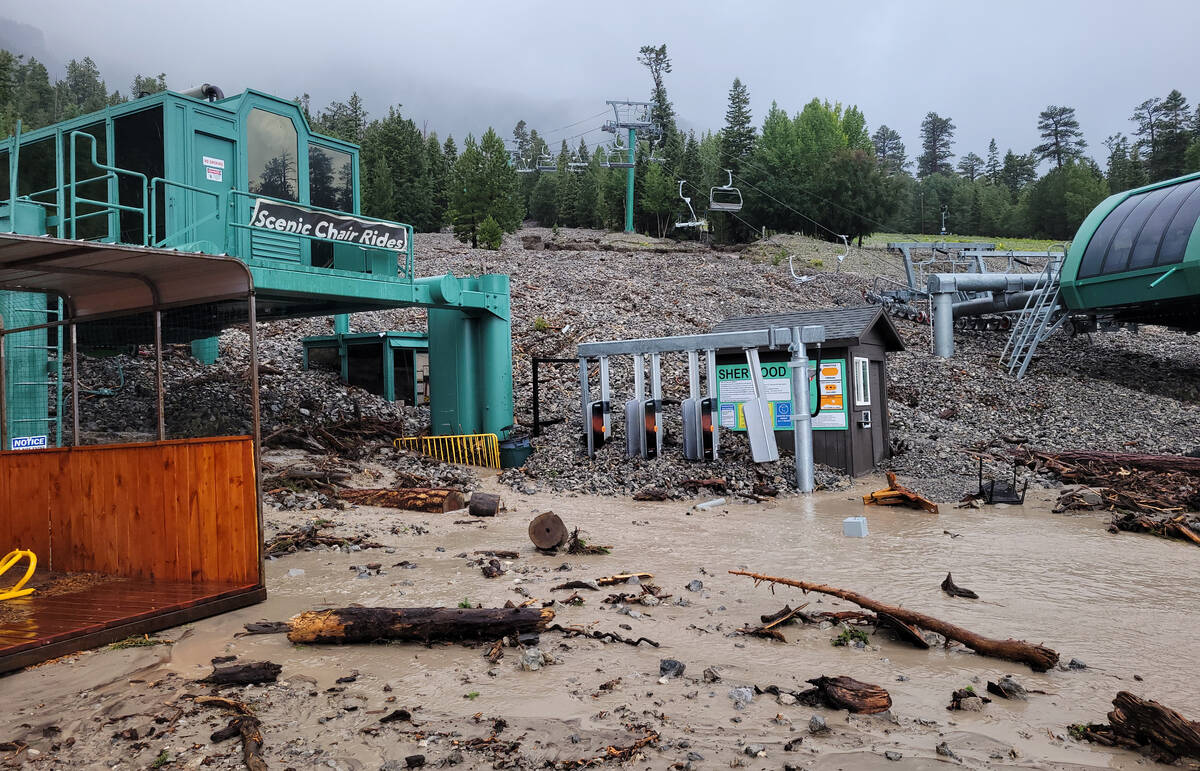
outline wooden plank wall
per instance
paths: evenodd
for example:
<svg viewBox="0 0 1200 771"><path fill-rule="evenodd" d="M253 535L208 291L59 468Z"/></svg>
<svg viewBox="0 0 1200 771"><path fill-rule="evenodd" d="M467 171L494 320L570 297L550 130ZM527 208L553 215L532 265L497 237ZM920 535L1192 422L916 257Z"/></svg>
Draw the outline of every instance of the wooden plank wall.
<svg viewBox="0 0 1200 771"><path fill-rule="evenodd" d="M252 441L249 437L222 437L120 445L110 445L0 453L0 552L19 547L35 550L41 564L58 571L87 571L158 580L259 583L259 536Z"/></svg>

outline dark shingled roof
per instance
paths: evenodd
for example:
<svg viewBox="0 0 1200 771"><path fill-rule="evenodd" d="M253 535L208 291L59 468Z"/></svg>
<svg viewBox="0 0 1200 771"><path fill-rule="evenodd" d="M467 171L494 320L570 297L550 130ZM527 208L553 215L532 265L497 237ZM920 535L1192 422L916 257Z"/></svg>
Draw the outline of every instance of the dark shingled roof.
<svg viewBox="0 0 1200 771"><path fill-rule="evenodd" d="M852 307L778 313L774 314L736 317L722 321L711 330L715 333L746 331L778 327L792 327L810 325L824 325L826 332L825 346L832 346L858 344L868 332L877 327L884 340L885 350L890 351L904 350L904 345L891 320L877 304Z"/></svg>

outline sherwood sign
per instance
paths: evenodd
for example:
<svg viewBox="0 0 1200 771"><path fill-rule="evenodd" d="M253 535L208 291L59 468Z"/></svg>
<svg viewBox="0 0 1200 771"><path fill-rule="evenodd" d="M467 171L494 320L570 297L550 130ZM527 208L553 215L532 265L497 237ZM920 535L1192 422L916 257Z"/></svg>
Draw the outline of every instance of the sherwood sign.
<svg viewBox="0 0 1200 771"><path fill-rule="evenodd" d="M259 198L256 202L250 221L252 227L307 237L355 244L360 246L400 251L407 250L408 234L406 227L309 209L298 205L282 203Z"/></svg>

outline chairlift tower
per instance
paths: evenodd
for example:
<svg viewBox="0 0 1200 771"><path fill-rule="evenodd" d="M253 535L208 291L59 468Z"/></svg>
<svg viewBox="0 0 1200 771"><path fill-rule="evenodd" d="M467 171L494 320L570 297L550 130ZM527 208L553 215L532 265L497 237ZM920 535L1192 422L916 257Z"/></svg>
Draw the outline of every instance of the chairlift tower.
<svg viewBox="0 0 1200 771"><path fill-rule="evenodd" d="M622 130L628 131L627 160L626 205L625 232L634 232L633 224L635 173L635 152L638 129L642 130L649 136L653 136L655 128L650 116L651 102L609 100L605 102L613 108L614 119L606 122L601 129L615 135Z"/></svg>

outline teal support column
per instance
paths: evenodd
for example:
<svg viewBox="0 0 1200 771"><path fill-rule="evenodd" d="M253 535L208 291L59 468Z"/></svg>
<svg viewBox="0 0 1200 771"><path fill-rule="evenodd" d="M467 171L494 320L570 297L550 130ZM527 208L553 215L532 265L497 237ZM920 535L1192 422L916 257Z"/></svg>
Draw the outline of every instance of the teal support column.
<svg viewBox="0 0 1200 771"><path fill-rule="evenodd" d="M48 365L47 334L44 329L7 335L4 342L6 416L7 420L6 433L10 445L0 449L10 450L12 438L42 436L47 437L47 445L53 446L56 439L49 416L49 393L50 385ZM46 311L37 312L39 308L46 308L46 295L32 293L0 292L0 316L6 329L46 323L47 317Z"/></svg>
<svg viewBox="0 0 1200 771"><path fill-rule="evenodd" d="M212 365L217 361L219 352L219 337L211 337L192 341L191 346L192 356L204 365Z"/></svg>
<svg viewBox="0 0 1200 771"><path fill-rule="evenodd" d="M625 232L634 233L634 203L635 169L633 165L635 162L636 130L631 127L628 131L628 162L631 166L627 169L626 192L626 207Z"/></svg>
<svg viewBox="0 0 1200 771"><path fill-rule="evenodd" d="M395 360L396 352L384 337L381 346L381 356L383 391L384 398L390 402L396 401L395 372Z"/></svg>
<svg viewBox="0 0 1200 771"><path fill-rule="evenodd" d="M350 331L349 314L339 314L334 316L334 334L348 334Z"/></svg>
<svg viewBox="0 0 1200 771"><path fill-rule="evenodd" d="M479 277L480 290L503 296L504 306L498 314L484 314L474 320L478 329L478 373L480 389L482 432L496 434L502 440L508 437L509 431L514 421L513 373L511 334L509 315L509 276L504 274L490 274Z"/></svg>
<svg viewBox="0 0 1200 771"><path fill-rule="evenodd" d="M431 429L434 435L477 433L479 426L479 407L475 384L473 330L471 319L460 311L452 309L430 308L428 312Z"/></svg>

